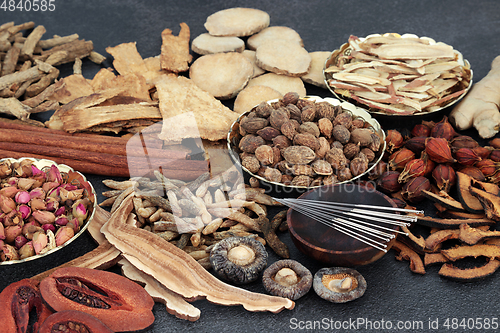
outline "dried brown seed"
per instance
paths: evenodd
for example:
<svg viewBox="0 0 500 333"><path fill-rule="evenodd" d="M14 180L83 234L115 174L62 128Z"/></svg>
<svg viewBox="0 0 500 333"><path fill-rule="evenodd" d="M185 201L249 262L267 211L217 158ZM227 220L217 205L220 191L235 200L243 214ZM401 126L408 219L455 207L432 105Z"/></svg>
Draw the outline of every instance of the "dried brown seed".
<svg viewBox="0 0 500 333"><path fill-rule="evenodd" d="M306 107L312 105L316 104L315 103L314 101L307 99L302 98L298 100L296 104L299 109L302 110Z"/></svg>
<svg viewBox="0 0 500 333"><path fill-rule="evenodd" d="M267 168L264 173L264 176L268 181L280 183L282 179L282 175L280 171L276 169L272 168Z"/></svg>
<svg viewBox="0 0 500 333"><path fill-rule="evenodd" d="M333 127L332 134L333 138L337 141L344 145L345 144L349 142L351 135L351 134L347 128L343 125L338 124Z"/></svg>
<svg viewBox="0 0 500 333"><path fill-rule="evenodd" d="M263 138L252 134L248 134L241 139L239 143L239 147L241 151L253 154L257 148L258 147L265 144L265 142Z"/></svg>
<svg viewBox="0 0 500 333"><path fill-rule="evenodd" d="M351 128L352 124L352 116L350 113L346 112L342 112L336 116L334 121L333 122L334 125L341 125L345 127L345 128L349 130Z"/></svg>
<svg viewBox="0 0 500 333"><path fill-rule="evenodd" d="M356 118L352 120L352 122L351 129L360 128L364 128L365 126L365 121L361 118Z"/></svg>
<svg viewBox="0 0 500 333"><path fill-rule="evenodd" d="M350 134L350 141L354 143L359 143L361 147L364 147L369 146L373 143L373 139L372 136L373 132L369 129L365 128L361 128L359 129L354 129Z"/></svg>
<svg viewBox="0 0 500 333"><path fill-rule="evenodd" d="M312 134L308 133L298 133L294 136L293 143L294 145L310 147L313 151L315 151L320 148L319 147L319 142L317 138Z"/></svg>
<svg viewBox="0 0 500 333"><path fill-rule="evenodd" d="M350 160L354 158L360 151L360 147L359 144L352 143L348 143L344 146L343 150L345 157Z"/></svg>
<svg viewBox="0 0 500 333"><path fill-rule="evenodd" d="M287 110L290 116L290 119L293 119L298 121L301 122L301 111L297 106L293 104L290 104L286 106L286 110Z"/></svg>
<svg viewBox="0 0 500 333"><path fill-rule="evenodd" d="M282 102L285 106L286 105L290 104L295 105L299 99L299 94L296 92L288 92L283 96L282 101Z"/></svg>
<svg viewBox="0 0 500 333"><path fill-rule="evenodd" d="M319 159L315 161L311 164L311 165L314 172L319 175L325 175L327 176L332 174L333 172L333 170L331 164L324 160L319 160Z"/></svg>
<svg viewBox="0 0 500 333"><path fill-rule="evenodd" d="M240 127L242 127L246 132L247 133L251 133L253 134L267 126L268 126L269 122L267 119L256 117L251 117L253 118L244 117L240 122Z"/></svg>
<svg viewBox="0 0 500 333"><path fill-rule="evenodd" d="M314 175L313 169L311 165L297 164L295 165L289 166L289 168L292 174L295 176L305 175L311 177Z"/></svg>
<svg viewBox="0 0 500 333"><path fill-rule="evenodd" d="M260 145L255 151L255 156L259 161L262 165L269 165L273 164L274 158L274 153L272 147L271 147L267 145Z"/></svg>
<svg viewBox="0 0 500 333"><path fill-rule="evenodd" d="M249 172L256 174L258 171L261 166L259 160L254 156L247 156L242 159L242 166L246 168Z"/></svg>
<svg viewBox="0 0 500 333"><path fill-rule="evenodd" d="M330 150L330 145L328 141L325 137L319 137L318 139L319 147L316 151L318 158L323 159L328 151Z"/></svg>
<svg viewBox="0 0 500 333"><path fill-rule="evenodd" d="M286 161L292 164L307 164L311 162L316 158L316 154L311 148L304 146L291 146L286 148L282 151L282 155Z"/></svg>
<svg viewBox="0 0 500 333"><path fill-rule="evenodd" d="M266 102L262 102L254 109L255 113L258 117L267 118L270 116L273 109L271 105Z"/></svg>
<svg viewBox="0 0 500 333"><path fill-rule="evenodd" d="M353 177L359 176L360 175L364 173L368 168L368 161L366 157L363 153L359 153L359 155L351 160L350 165L350 170Z"/></svg>
<svg viewBox="0 0 500 333"><path fill-rule="evenodd" d="M325 157L325 160L333 166L331 167L335 170L340 170L346 167L348 163L348 161L344 154L342 149L337 148L333 148L328 151L328 152Z"/></svg>
<svg viewBox="0 0 500 333"><path fill-rule="evenodd" d="M273 139L273 145L279 149L281 150L291 146L292 145L292 141L285 136L283 135L279 135Z"/></svg>
<svg viewBox="0 0 500 333"><path fill-rule="evenodd" d="M334 120L336 115L341 108L340 106L336 107L331 104L327 102L323 101L323 102L316 103L316 116L319 120L321 118L325 118L333 122Z"/></svg>
<svg viewBox="0 0 500 333"><path fill-rule="evenodd" d="M291 185L294 186L309 187L310 185L312 180L311 177L305 175L301 175L293 178L292 182L291 180Z"/></svg>
<svg viewBox="0 0 500 333"><path fill-rule="evenodd" d="M269 119L271 126L279 130L280 130L283 123L289 120L289 115L287 111L283 108L279 108L272 111L270 116Z"/></svg>
<svg viewBox="0 0 500 333"><path fill-rule="evenodd" d="M315 105L311 105L302 109L301 118L302 122L312 122L315 120L316 116L316 110Z"/></svg>
<svg viewBox="0 0 500 333"><path fill-rule="evenodd" d="M333 174L323 178L323 184L325 185L329 185L334 184L338 182L338 179L336 175Z"/></svg>
<svg viewBox="0 0 500 333"><path fill-rule="evenodd" d="M376 155L374 151L371 149L366 147L362 149L361 150L361 151L367 158L369 162L371 162L375 160Z"/></svg>
<svg viewBox="0 0 500 333"><path fill-rule="evenodd" d="M337 177L339 182L341 182L349 180L353 177L351 172L349 168L345 168L340 170L337 172Z"/></svg>
<svg viewBox="0 0 500 333"><path fill-rule="evenodd" d="M327 118L322 118L318 120L318 126L321 134L327 138L330 138L332 135L333 125L331 121Z"/></svg>
<svg viewBox="0 0 500 333"><path fill-rule="evenodd" d="M267 126L257 131L256 134L263 138L266 141L271 141L277 136L281 134L279 130L278 130L273 127Z"/></svg>
<svg viewBox="0 0 500 333"><path fill-rule="evenodd" d="M312 122L304 122L299 126L298 131L300 133L310 133L314 135L315 137L319 137L320 135L320 131L316 123Z"/></svg>
<svg viewBox="0 0 500 333"><path fill-rule="evenodd" d="M284 122L281 127L281 133L291 140L293 140L294 137L297 133L296 123L295 123L291 120L287 120L289 121Z"/></svg>
<svg viewBox="0 0 500 333"><path fill-rule="evenodd" d="M344 147L344 145L339 141L333 141L330 146L330 148L336 148L343 149Z"/></svg>

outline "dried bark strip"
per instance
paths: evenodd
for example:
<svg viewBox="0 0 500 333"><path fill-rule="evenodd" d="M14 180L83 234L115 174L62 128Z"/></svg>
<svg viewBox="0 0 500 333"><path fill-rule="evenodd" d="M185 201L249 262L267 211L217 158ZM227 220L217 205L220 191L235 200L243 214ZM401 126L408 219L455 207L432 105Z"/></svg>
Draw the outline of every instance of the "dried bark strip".
<svg viewBox="0 0 500 333"><path fill-rule="evenodd" d="M472 281L486 277L493 274L500 266L500 260L495 259L490 261L484 265L479 267L466 269L461 269L450 264L444 264L441 268L438 273L441 276L461 281Z"/></svg>
<svg viewBox="0 0 500 333"><path fill-rule="evenodd" d="M483 218L473 219L465 221L464 219L457 219L435 218L427 216L417 216L419 224L431 227L442 228L440 229L452 228L457 229L462 223L467 222L470 226L475 227L490 225L494 225L497 223L491 219Z"/></svg>
<svg viewBox="0 0 500 333"><path fill-rule="evenodd" d="M400 261L404 260L408 260L410 263L410 270L415 273L421 274L425 274L425 268L421 258L417 253L405 245L398 241L395 241L392 247L398 254L396 255L396 259Z"/></svg>
<svg viewBox="0 0 500 333"><path fill-rule="evenodd" d="M67 63L72 62L77 58L83 58L89 56L93 49L93 45L92 41L87 41L78 39L71 42L60 45L54 47L49 50L43 51L40 60L45 60L51 55L57 52L62 51L66 52L66 56L52 65L55 66Z"/></svg>
<svg viewBox="0 0 500 333"><path fill-rule="evenodd" d="M492 238L500 238L500 231L484 231L477 228L471 228L468 224L464 224L460 225L459 232L459 239L463 242L469 245L473 245L477 243L482 240Z"/></svg>
<svg viewBox="0 0 500 333"><path fill-rule="evenodd" d="M429 235L425 241L425 248L432 252L433 252L437 251L442 243L447 240L454 239L458 239L460 234L459 230L455 229L446 229L444 230L440 230Z"/></svg>
<svg viewBox="0 0 500 333"><path fill-rule="evenodd" d="M439 253L425 253L424 256L424 264L426 267L432 265L436 264L440 264L445 263L449 261L443 254Z"/></svg>
<svg viewBox="0 0 500 333"><path fill-rule="evenodd" d="M453 248L445 250L441 250L441 253L450 260L454 261L468 257L472 257L476 258L482 256L489 258L500 258L500 246L492 245L476 244L478 245L467 246L469 245L460 246Z"/></svg>

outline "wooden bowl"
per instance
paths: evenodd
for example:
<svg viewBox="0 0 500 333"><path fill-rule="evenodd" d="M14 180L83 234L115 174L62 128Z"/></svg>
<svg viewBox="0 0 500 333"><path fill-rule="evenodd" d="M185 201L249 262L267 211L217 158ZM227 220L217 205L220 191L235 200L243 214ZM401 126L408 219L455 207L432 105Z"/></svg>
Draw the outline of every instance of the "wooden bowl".
<svg viewBox="0 0 500 333"><path fill-rule="evenodd" d="M300 213L290 208L287 213L287 221L290 234L294 244L301 252L316 260L329 265L345 267L351 267L369 264L379 259L386 253L367 244L332 228ZM298 198L309 200L355 204L361 204L393 207L397 207L391 198L367 185L359 185L351 183L337 184L315 188L303 194ZM397 226L385 224L383 225L393 230L392 234L396 235ZM395 237L388 241L386 250L390 249L396 239ZM381 222L371 221L376 225Z"/></svg>

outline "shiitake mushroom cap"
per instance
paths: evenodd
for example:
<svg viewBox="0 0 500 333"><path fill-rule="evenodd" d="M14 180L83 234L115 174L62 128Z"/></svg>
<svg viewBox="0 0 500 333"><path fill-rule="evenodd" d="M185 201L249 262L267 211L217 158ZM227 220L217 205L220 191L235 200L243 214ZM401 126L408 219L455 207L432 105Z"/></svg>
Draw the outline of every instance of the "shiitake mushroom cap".
<svg viewBox="0 0 500 333"><path fill-rule="evenodd" d="M245 237L235 237L237 236L224 239L216 244L211 251L210 256L210 262L214 270L219 277L227 281L237 284L244 284L252 282L258 279L261 273L267 265L268 254L263 244L253 238ZM247 264L238 264L228 259L228 255L230 251L239 246L243 246L252 250L253 250L254 254L253 260Z"/></svg>
<svg viewBox="0 0 500 333"><path fill-rule="evenodd" d="M351 301L363 296L367 287L366 281L360 273L354 269L341 267L334 267L330 268L323 268L317 271L313 280L313 287L318 296L331 302L338 303L343 303ZM353 283L351 288L344 292L335 291L328 288L324 282L329 277L337 277L341 279L345 277L351 277L355 282Z"/></svg>
<svg viewBox="0 0 500 333"><path fill-rule="evenodd" d="M283 260L280 260L272 264L264 271L262 280L264 288L272 295L285 297L295 301L305 295L312 287L313 276L309 270L301 264L294 260L287 259ZM277 273L284 268L288 268L294 271L297 277L297 282L289 286L281 285L275 278Z"/></svg>

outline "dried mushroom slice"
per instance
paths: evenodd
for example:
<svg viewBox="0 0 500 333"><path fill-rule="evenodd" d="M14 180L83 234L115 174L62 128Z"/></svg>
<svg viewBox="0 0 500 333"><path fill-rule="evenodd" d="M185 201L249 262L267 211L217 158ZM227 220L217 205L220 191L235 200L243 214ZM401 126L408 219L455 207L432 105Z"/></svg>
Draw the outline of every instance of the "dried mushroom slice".
<svg viewBox="0 0 500 333"><path fill-rule="evenodd" d="M229 99L235 97L247 84L253 74L253 66L247 58L240 53L236 52L229 52L227 53L221 53L205 55L197 59L190 67L189 74L192 81L200 88L206 91L216 98L223 99Z"/></svg>
<svg viewBox="0 0 500 333"><path fill-rule="evenodd" d="M338 303L343 303L355 300L363 295L367 286L366 281L362 275L357 271L353 269L340 267L335 267L331 268L322 268L315 274L313 282L313 287L316 293L322 298L331 302Z"/></svg>
<svg viewBox="0 0 500 333"><path fill-rule="evenodd" d="M201 55L211 54L215 53L232 52L242 52L245 47L244 41L237 37L225 37L213 36L207 33L203 33L195 38L192 42L191 46L193 51Z"/></svg>
<svg viewBox="0 0 500 333"><path fill-rule="evenodd" d="M258 33L248 38L247 42L248 48L252 50L256 50L260 45L267 41L286 40L294 42L303 47L304 46L303 41L299 34L293 29L285 26L272 26L264 29Z"/></svg>
<svg viewBox="0 0 500 333"><path fill-rule="evenodd" d="M313 277L309 270L298 262L294 260L290 260L281 260L276 262L270 266L264 271L262 280L264 287L270 294L288 298L292 300L297 300L306 294L310 289L312 285Z"/></svg>
<svg viewBox="0 0 500 333"><path fill-rule="evenodd" d="M284 40L277 40L275 41L269 41L265 42L257 48L256 53L257 65L264 69L278 74L282 74L297 77L307 74L309 71L311 63L311 57L307 51L297 43Z"/></svg>
<svg viewBox="0 0 500 333"><path fill-rule="evenodd" d="M217 243L210 252L210 263L218 276L228 281L238 284L244 284L252 282L258 279L259 275L263 271L267 264L267 259L268 255L263 244L254 239L246 237L229 237Z"/></svg>
<svg viewBox="0 0 500 333"><path fill-rule="evenodd" d="M251 87L257 85L261 85L270 87L278 91L283 95L289 92L295 92L301 97L306 96L306 89L303 82L300 78L283 75L272 73L267 73L255 78L252 78L248 83L247 87Z"/></svg>
<svg viewBox="0 0 500 333"><path fill-rule="evenodd" d="M250 8L245 8L237 7L235 8L231 8L219 11L207 17L204 26L211 35L218 36L236 36L240 37L245 36L249 36L254 34L269 26L270 22L270 18L269 14L261 10Z"/></svg>
<svg viewBox="0 0 500 333"><path fill-rule="evenodd" d="M319 51L317 52L310 52L311 60L311 66L309 72L301 77L302 80L307 83L323 88L327 89L327 86L325 82L323 74L323 70L325 62L331 53L327 51Z"/></svg>
<svg viewBox="0 0 500 333"><path fill-rule="evenodd" d="M270 100L282 98L282 94L278 91L270 87L262 85L255 85L253 86L248 86L244 89L240 91L236 98L234 102L234 111L239 114L249 111L255 106L261 103Z"/></svg>

